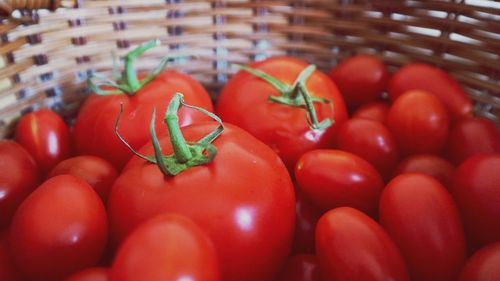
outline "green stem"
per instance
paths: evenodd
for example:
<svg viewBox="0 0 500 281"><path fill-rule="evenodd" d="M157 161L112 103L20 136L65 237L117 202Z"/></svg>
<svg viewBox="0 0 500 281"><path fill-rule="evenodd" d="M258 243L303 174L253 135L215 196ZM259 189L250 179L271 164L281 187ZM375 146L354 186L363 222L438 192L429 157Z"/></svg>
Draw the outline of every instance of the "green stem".
<svg viewBox="0 0 500 281"><path fill-rule="evenodd" d="M171 101L167 109L165 117L165 122L167 125L175 157L179 163L185 163L193 157L193 156L184 138L180 129L179 123L179 119L177 113L181 106L181 101L182 97L180 94L176 94Z"/></svg>

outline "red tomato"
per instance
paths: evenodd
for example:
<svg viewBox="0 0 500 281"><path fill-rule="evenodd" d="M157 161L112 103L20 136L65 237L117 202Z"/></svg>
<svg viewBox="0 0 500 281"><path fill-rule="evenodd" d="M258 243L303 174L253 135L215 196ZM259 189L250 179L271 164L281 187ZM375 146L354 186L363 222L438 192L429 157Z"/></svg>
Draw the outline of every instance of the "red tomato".
<svg viewBox="0 0 500 281"><path fill-rule="evenodd" d="M388 112L390 108L389 104L385 102L372 102L361 106L354 111L352 115L352 118L359 118L368 119L380 122L380 123L384 123Z"/></svg>
<svg viewBox="0 0 500 281"><path fill-rule="evenodd" d="M352 56L344 60L330 71L329 75L338 87L347 105L352 109L364 104L373 102L379 99L386 88L387 83L389 79L389 74L385 65L380 59L372 55L366 54L359 54L361 55Z"/></svg>
<svg viewBox="0 0 500 281"><path fill-rule="evenodd" d="M465 260L466 252L464 233L458 210L449 192L435 179L429 176L415 173L416 174L403 174L390 181L383 191L380 201L380 219L381 223L396 243L404 257L413 281L455 281Z"/></svg>
<svg viewBox="0 0 500 281"><path fill-rule="evenodd" d="M454 171L455 173L455 166L447 160L441 157L435 155L429 154L417 154L408 157L400 162L394 171L393 177L405 173L420 173L428 175L433 177L438 180L442 185L448 189L452 188L451 187Z"/></svg>
<svg viewBox="0 0 500 281"><path fill-rule="evenodd" d="M306 153L301 157L297 163L295 171L295 177L299 188L307 198L316 205L320 207L324 210L329 210L336 207L347 206L358 209L370 215L375 216L377 212L379 197L384 186L383 180L373 166L365 160L353 154L338 150L314 150Z"/></svg>
<svg viewBox="0 0 500 281"><path fill-rule="evenodd" d="M500 241L500 223L495 223L500 221L500 210L499 206L500 198L500 187L499 189L500 175L499 171L500 163L500 154L483 154L474 156L463 162L457 169L455 173L452 188L452 193L461 212L470 248L476 249L490 243Z"/></svg>
<svg viewBox="0 0 500 281"><path fill-rule="evenodd" d="M108 270L107 268L97 267L93 267L91 268L87 268L77 272L63 280L66 281L109 281Z"/></svg>
<svg viewBox="0 0 500 281"><path fill-rule="evenodd" d="M486 246L474 253L474 255L469 258L460 275L459 281L496 281L500 280L500 242L495 242L497 243L490 244Z"/></svg>
<svg viewBox="0 0 500 281"><path fill-rule="evenodd" d="M420 91L410 91L400 96L394 102L388 113L386 122L389 129L395 137L402 154L430 153L437 154L441 152L447 140L449 132L449 122L447 112L439 100L428 92Z"/></svg>
<svg viewBox="0 0 500 281"><path fill-rule="evenodd" d="M120 241L140 223L154 215L167 212L176 212L187 216L197 223L210 237L214 242L221 267L223 281L266 281L272 279L285 261L291 249L294 230L295 212L295 197L292 183L287 170L277 155L267 146L243 130L227 123L225 130L212 144L219 150L212 162L207 165L192 167L175 176L165 176L156 165L146 163L137 157L132 158L114 184L109 197L108 208L114 241ZM186 141L195 141L213 131L217 124L213 122L206 122L181 128ZM172 151L169 137L159 139L164 154L169 155ZM149 144L139 151L145 155L153 155L153 147Z"/></svg>
<svg viewBox="0 0 500 281"><path fill-rule="evenodd" d="M146 280L150 281L179 280L190 280L217 281L221 280L214 246L212 242L199 226L184 216L173 214L161 214L144 222L131 233L120 247L110 270L110 281L129 281Z"/></svg>
<svg viewBox="0 0 500 281"><path fill-rule="evenodd" d="M312 255L308 255L299 255L291 256L286 263L284 268L279 277L276 281L321 281L318 263L316 256Z"/></svg>
<svg viewBox="0 0 500 281"><path fill-rule="evenodd" d="M352 280L375 281L395 280L402 281L409 280L408 273L400 253L389 236L377 222L358 210L348 207L341 207L329 211L320 218L316 230L316 250L321 272L325 280L335 280L342 281Z"/></svg>
<svg viewBox="0 0 500 281"><path fill-rule="evenodd" d="M91 187L82 179L68 175L62 175L47 180L25 199L16 212L12 222L10 236L13 256L17 266L28 279L40 281L47 280L60 280L76 271L96 264L102 255L107 239L107 222L105 208L99 197Z"/></svg>
<svg viewBox="0 0 500 281"><path fill-rule="evenodd" d="M336 148L342 150L355 154L371 163L383 177L385 179L389 179L394 169L399 161L399 151L394 137L390 131L380 122L358 118L354 118L345 122L339 129L336 139Z"/></svg>
<svg viewBox="0 0 500 281"><path fill-rule="evenodd" d="M412 90L421 90L430 92L439 99L447 110L450 116L453 120L457 120L465 116L471 116L473 109L472 103L470 98L464 91L460 84L444 71L440 69L426 64L415 63L405 65L393 74L388 84L388 90L390 98L394 101L400 96L406 92Z"/></svg>
<svg viewBox="0 0 500 281"><path fill-rule="evenodd" d="M329 100L331 104L313 102L319 121L330 118L334 121L333 125L323 130L317 130L311 129L305 109L268 101L270 96L281 96L280 92L268 82L254 75L242 70L235 74L228 82L219 96L216 111L220 118L226 122L234 124L244 129L265 143L278 153L291 172L293 170L295 163L304 152L314 149L331 147L335 132L340 125L348 118L344 102L337 88L328 76L317 70L306 80L306 86L311 96L323 98ZM249 66L274 77L287 85L292 85L299 74L307 67L306 63L298 59L286 57L275 57L266 60L252 63Z"/></svg>
<svg viewBox="0 0 500 281"><path fill-rule="evenodd" d="M315 230L316 224L319 219L323 213L323 211L315 205L308 200L302 193L299 189L296 189L296 219L295 232L292 252L296 254L313 253L315 252L315 240L314 242Z"/></svg>
<svg viewBox="0 0 500 281"><path fill-rule="evenodd" d="M73 175L83 179L92 187L106 204L109 191L118 174L113 165L107 161L97 156L78 156L67 159L59 163L50 173L48 177L53 177L58 175L67 174Z"/></svg>
<svg viewBox="0 0 500 281"><path fill-rule="evenodd" d="M19 281L23 280L19 271L14 263L13 257L11 253L8 238L8 233L3 231L0 235L0 280L5 281Z"/></svg>
<svg viewBox="0 0 500 281"><path fill-rule="evenodd" d="M34 160L28 152L20 145L13 141L5 141L0 141L0 229L7 227L10 223L16 209L21 203L40 183L40 173Z"/></svg>
<svg viewBox="0 0 500 281"><path fill-rule="evenodd" d="M47 173L53 167L62 160L68 158L71 154L71 144L69 128L59 115L50 110L44 109L32 112L25 115L20 119L16 127L15 134L16 141L24 147L34 158L43 174Z"/></svg>
<svg viewBox="0 0 500 281"><path fill-rule="evenodd" d="M482 153L500 153L500 132L492 122L486 119L480 118L465 118L455 123L451 130L447 147L447 155L450 160L457 165L461 163L471 156Z"/></svg>

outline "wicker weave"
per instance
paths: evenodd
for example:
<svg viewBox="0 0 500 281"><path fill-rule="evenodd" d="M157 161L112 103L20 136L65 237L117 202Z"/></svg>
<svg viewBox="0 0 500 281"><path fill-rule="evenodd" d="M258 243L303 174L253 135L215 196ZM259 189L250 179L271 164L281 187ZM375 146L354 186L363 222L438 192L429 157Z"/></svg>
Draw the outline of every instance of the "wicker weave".
<svg viewBox="0 0 500 281"><path fill-rule="evenodd" d="M79 2L76 8L60 8L53 12L42 10L35 14L36 23L27 24L15 19L4 19L0 25L1 42L0 51L0 138L8 135L15 119L22 114L41 107L51 107L67 117L72 116L87 93L84 81L92 71L107 71L112 62L111 51L122 55L139 43L158 37L163 45L145 54L138 64L141 69L150 69L166 54L177 58L172 67L192 74L208 88L215 98L218 91L234 70L229 63L244 63L274 55L296 55L327 70L341 59L356 53L370 53L378 55L393 69L407 62L416 61L431 63L448 71L460 81L476 102L476 113L500 121L500 3L492 1L368 1L322 0L130 0L88 0ZM74 5L74 1L61 1L67 7ZM24 11L17 15L26 16Z"/></svg>

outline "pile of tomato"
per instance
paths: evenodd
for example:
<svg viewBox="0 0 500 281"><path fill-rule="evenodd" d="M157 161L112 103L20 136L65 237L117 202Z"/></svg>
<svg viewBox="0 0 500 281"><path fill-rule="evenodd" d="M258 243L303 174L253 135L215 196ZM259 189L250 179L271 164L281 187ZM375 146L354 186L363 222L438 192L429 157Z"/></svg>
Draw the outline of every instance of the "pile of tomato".
<svg viewBox="0 0 500 281"><path fill-rule="evenodd" d="M473 115L473 103L459 83L444 71L431 65L412 63L390 72L381 60L372 55L358 55L344 59L327 74L297 58L275 57L245 65L227 82L213 104L204 87L189 75L173 70L163 70L167 60L150 73L136 75L133 65L134 59L159 43L152 41L140 46L127 55L123 73L113 81L90 78L89 85L92 90L70 126L51 110L39 110L24 115L17 123L13 140L0 140L0 280L5 281L294 281L369 281L373 280L422 281L500 281L500 132L493 122Z"/></svg>

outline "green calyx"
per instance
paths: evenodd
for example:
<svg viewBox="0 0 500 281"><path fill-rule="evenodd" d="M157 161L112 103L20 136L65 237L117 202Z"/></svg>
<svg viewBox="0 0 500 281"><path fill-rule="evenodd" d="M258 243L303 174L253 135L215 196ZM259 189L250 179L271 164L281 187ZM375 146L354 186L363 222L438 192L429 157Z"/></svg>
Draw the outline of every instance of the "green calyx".
<svg viewBox="0 0 500 281"><path fill-rule="evenodd" d="M216 155L218 149L211 143L223 132L224 127L221 119L214 114L202 108L186 104L181 93L176 93L169 104L164 119L168 129L173 150L173 154L169 155L163 155L161 149L155 130L155 118L156 114L154 109L150 127L150 132L155 153L155 156L144 156L133 149L118 132L118 126L123 110L123 105L115 125L115 132L119 139L137 156L151 163L157 164L162 172L166 175L174 176L192 167L210 163ZM212 118L220 124L217 128L201 139L193 143L187 143L180 129L179 123L178 112L182 106L184 106L198 110Z"/></svg>
<svg viewBox="0 0 500 281"><path fill-rule="evenodd" d="M333 124L333 119L327 118L319 122L313 102L318 102L327 104L331 104L331 101L323 98L311 96L308 91L306 86L306 82L316 69L316 65L310 65L303 70L300 73L292 85L288 85L276 78L262 71L243 65L236 65L241 69L250 73L266 81L279 91L281 95L277 96L268 96L269 101L295 107L305 108L306 112L306 118L311 129L316 130L323 130L329 127Z"/></svg>
<svg viewBox="0 0 500 281"><path fill-rule="evenodd" d="M172 61L172 58L168 57L163 58L160 62L144 79L140 80L138 79L134 64L135 60L148 50L160 45L160 41L156 39L147 42L139 46L130 52L125 57L125 64L123 74L118 69L116 54L113 54L113 80L112 80L94 73L87 81L88 87L95 93L99 95L103 95L122 94L133 95L148 83L154 79L164 70L168 63ZM103 87L107 87L112 89L103 89Z"/></svg>

